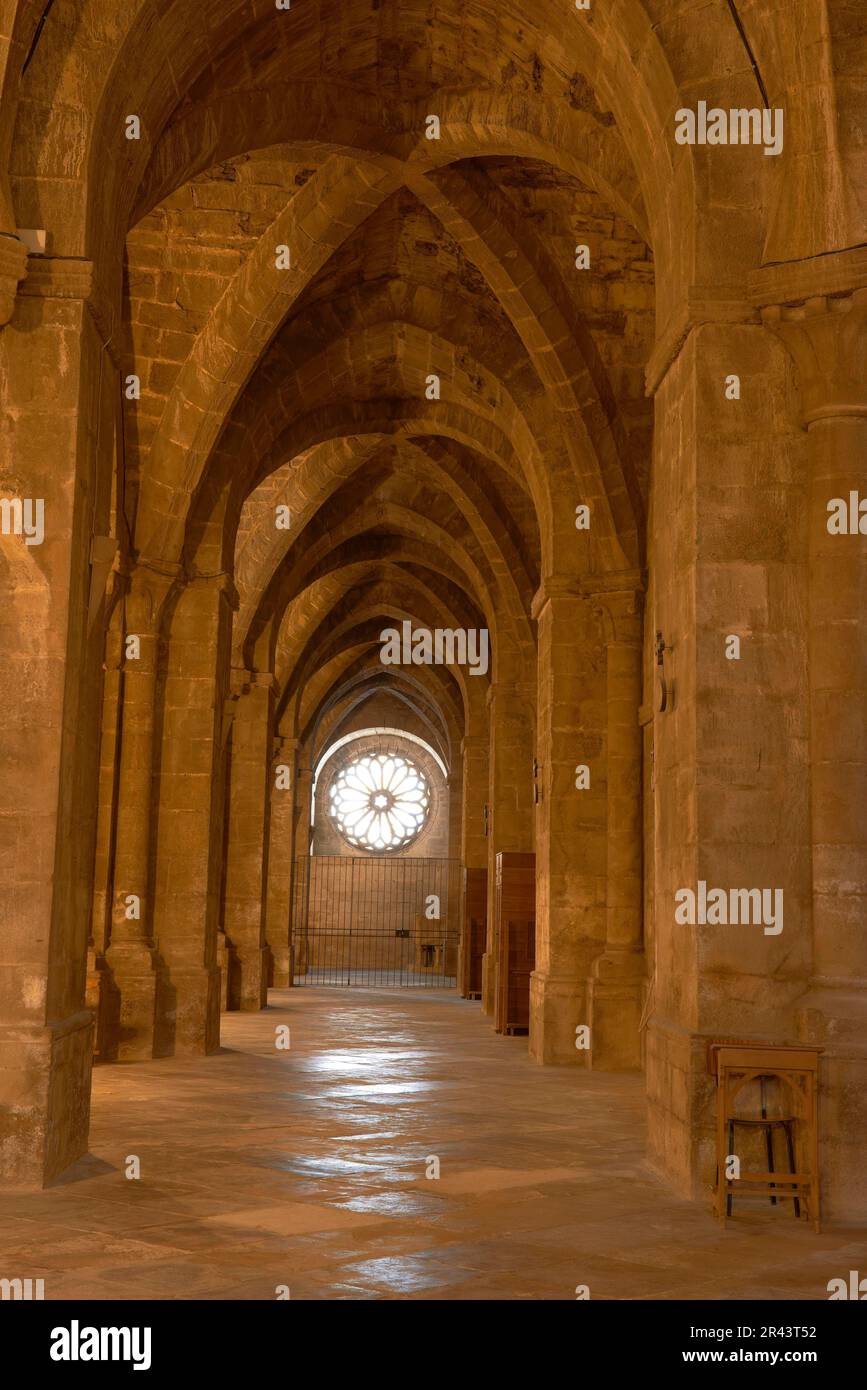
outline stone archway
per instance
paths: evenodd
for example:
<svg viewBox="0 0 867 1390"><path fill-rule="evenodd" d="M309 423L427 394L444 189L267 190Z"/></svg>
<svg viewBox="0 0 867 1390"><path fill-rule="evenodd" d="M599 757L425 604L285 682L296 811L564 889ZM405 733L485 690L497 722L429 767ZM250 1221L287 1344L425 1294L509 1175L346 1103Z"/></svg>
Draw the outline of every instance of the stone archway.
<svg viewBox="0 0 867 1390"><path fill-rule="evenodd" d="M9 654L2 850L11 870L3 1172L31 1185L54 1178L86 1148L94 999L106 1054L129 1059L214 1050L221 1000L255 1012L287 971L286 912L317 741L389 700L450 751L450 850L492 881L498 852L536 853L536 964L532 982L530 1053L542 1063L646 1068L652 1159L680 1191L696 1197L708 1178L713 1097L702 1058L714 1035L819 1041L827 1050L825 1161L832 1214L861 1213L855 1158L864 1122L849 1098L864 1074L863 662L860 552L828 544L827 498L863 489L863 305L862 95L846 6L837 0L672 9L620 0L587 11L465 3L461 23L404 14L399 45L386 32L400 7L318 1L285 13L232 0L118 7L89 0L71 17L10 3L0 48L0 478L4 487L2 649ZM786 933L779 938L680 930L674 895L696 883L761 882L787 895ZM492 665L476 680L458 661L376 678L381 628L401 622L491 634ZM702 99L743 111L774 104L786 117L783 153L679 143L676 113ZM24 501L45 503L44 545L14 523Z"/></svg>

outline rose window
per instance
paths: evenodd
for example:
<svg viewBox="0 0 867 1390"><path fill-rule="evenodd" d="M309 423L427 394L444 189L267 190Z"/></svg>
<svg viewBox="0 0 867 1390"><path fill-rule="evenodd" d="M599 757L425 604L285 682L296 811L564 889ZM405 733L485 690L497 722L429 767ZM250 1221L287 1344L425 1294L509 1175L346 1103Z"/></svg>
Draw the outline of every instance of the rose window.
<svg viewBox="0 0 867 1390"><path fill-rule="evenodd" d="M397 754L376 753L359 756L337 773L330 787L330 813L343 837L353 846L372 851L395 851L408 845L419 833L427 821L431 802L430 786L424 773L412 762Z"/></svg>

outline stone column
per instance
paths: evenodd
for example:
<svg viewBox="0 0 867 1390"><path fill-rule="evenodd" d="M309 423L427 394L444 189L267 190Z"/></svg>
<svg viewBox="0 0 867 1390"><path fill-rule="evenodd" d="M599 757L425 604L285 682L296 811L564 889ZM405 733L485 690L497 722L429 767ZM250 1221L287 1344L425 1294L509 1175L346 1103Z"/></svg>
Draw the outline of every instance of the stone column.
<svg viewBox="0 0 867 1390"><path fill-rule="evenodd" d="M501 851L533 852L532 763L534 713L534 693L533 688L504 680L491 684L488 691L490 742L487 860L488 868L488 917L487 948L483 958L482 993L482 1011L491 1016L495 1010L496 954L497 949L495 911L496 854Z"/></svg>
<svg viewBox="0 0 867 1390"><path fill-rule="evenodd" d="M222 729L233 615L238 601L232 577L225 573L207 577L193 577L179 596L168 625L167 669L162 704L162 755L159 768L155 879L154 939L167 971L167 1006L160 1016L156 1055L209 1053L219 1047L220 979L217 950L222 864L222 837L225 781Z"/></svg>
<svg viewBox="0 0 867 1390"><path fill-rule="evenodd" d="M235 670L232 674L234 687L239 691L231 735L228 830L224 914L225 932L235 954L237 979L230 991L228 1007L256 1011L267 1003L268 951L265 935L265 905L270 804L268 783L273 732L274 704L274 674Z"/></svg>
<svg viewBox="0 0 867 1390"><path fill-rule="evenodd" d="M4 869L0 904L0 1184L36 1187L53 1179L87 1150L94 1015L85 1006L85 984L92 901L103 646L102 633L87 633L91 531L106 529L110 496L113 406L117 383L87 302L92 292L90 263L44 257L21 287L13 319L0 333L0 497L43 506L44 535L0 534L2 597L0 604L3 716L0 732L0 861ZM24 270L24 251L17 239L3 237L0 264L0 326L10 315L12 294Z"/></svg>
<svg viewBox="0 0 867 1390"><path fill-rule="evenodd" d="M137 1060L154 1056L159 1011L167 1005L163 989L165 978L153 938L152 832L154 821L154 757L157 685L160 662L160 635L166 604L179 573L177 565L164 573L141 565L132 574L123 612L124 660L122 678L120 763L114 863L111 939L105 958L115 987L120 993L118 1035L109 1052L120 1060ZM133 638L138 643L138 655L130 655Z"/></svg>
<svg viewBox="0 0 867 1390"><path fill-rule="evenodd" d="M643 901L642 854L642 732L639 720L642 691L643 596L637 576L631 576L633 587L596 593L605 633L607 718L607 833L606 942L604 952L594 960L589 981L590 1064L594 1069L615 1070L638 1068L641 1058L639 1029L645 973L642 939ZM611 576L611 585L631 578Z"/></svg>
<svg viewBox="0 0 867 1390"><path fill-rule="evenodd" d="M462 768L458 767L452 771L447 779L448 809L449 822L448 827L448 859L452 862L458 862L461 854L462 836L463 780Z"/></svg>
<svg viewBox="0 0 867 1390"><path fill-rule="evenodd" d="M458 982L460 982L464 953L468 948L469 920L463 878L463 869L487 869L486 807L488 794L488 740L486 736L465 736L461 742L462 776L461 831L460 861L461 865L460 900L460 943L458 961Z"/></svg>
<svg viewBox="0 0 867 1390"><path fill-rule="evenodd" d="M867 288L841 298L811 298L798 307L764 309L763 320L787 345L797 366L808 449L809 704L812 871L813 969L810 991L799 1003L798 1019L800 1038L822 1045L823 1174L827 1216L843 1220L863 1217L867 1204L863 1156L867 1133L867 843ZM853 493L855 534L832 534L829 504L839 498L848 514Z"/></svg>
<svg viewBox="0 0 867 1390"><path fill-rule="evenodd" d="M119 784L120 721L124 640L122 617L123 607L119 602L114 608L105 640L105 653L98 792L98 813L95 855L91 942L88 953L87 1001L96 1018L95 1055L111 1055L117 1037L119 997L105 963L105 953L110 943L113 900L113 856Z"/></svg>
<svg viewBox="0 0 867 1390"><path fill-rule="evenodd" d="M291 958L294 975L306 974L309 966L307 940L304 932L307 874L309 870L310 846L310 820L313 779L313 770L308 766L309 750L298 753L298 768L295 786L293 814L293 887L291 907L290 934ZM304 869L299 873L299 862L304 860Z"/></svg>
<svg viewBox="0 0 867 1390"><path fill-rule="evenodd" d="M279 736L275 739L270 774L270 790L271 808L265 931L272 964L270 983L279 989L291 985L290 944L290 910L294 865L294 800L297 775L297 752L299 740Z"/></svg>
<svg viewBox="0 0 867 1390"><path fill-rule="evenodd" d="M220 1012L228 1011L231 989L234 985L234 954L226 936L224 907L229 829L230 749L231 732L237 707L238 691L230 688L227 680L227 689L224 701L221 734L221 814L222 818L220 904L218 924L216 957L220 975Z"/></svg>
<svg viewBox="0 0 867 1390"><path fill-rule="evenodd" d="M548 579L534 599L533 615L538 625L538 803L536 809L536 861L537 883L536 967L531 979L530 1053L540 1062L587 1065L588 1051L576 1049L576 1027L590 1024L587 982L592 962L604 946L606 931L606 791L605 736L607 723L605 651L592 601L568 580ZM577 788L578 768L586 768L590 786Z"/></svg>
<svg viewBox="0 0 867 1390"><path fill-rule="evenodd" d="M461 859L465 867L476 868L486 867L488 849L487 845L485 813L489 788L488 747L488 736L477 735L465 737L461 743L463 771L461 825Z"/></svg>
<svg viewBox="0 0 867 1390"><path fill-rule="evenodd" d="M685 1195L702 1200L714 1178L716 1090L707 1069L707 1040L729 1036L783 1043L793 1039L795 1002L804 992L809 971L809 817L807 768L806 575L802 551L806 443L791 417L791 367L782 348L746 307L746 322L695 321L672 359L670 341L659 344L647 381L656 398L650 511L652 608L645 638L648 668L657 671L652 650L657 630L664 640L665 708L653 689L654 798L653 823L654 944L651 994L644 1037L648 1096L648 1154ZM783 893L785 926L780 934L767 933L761 920L712 921L678 910L685 889L697 906L700 884L723 893L764 890Z"/></svg>

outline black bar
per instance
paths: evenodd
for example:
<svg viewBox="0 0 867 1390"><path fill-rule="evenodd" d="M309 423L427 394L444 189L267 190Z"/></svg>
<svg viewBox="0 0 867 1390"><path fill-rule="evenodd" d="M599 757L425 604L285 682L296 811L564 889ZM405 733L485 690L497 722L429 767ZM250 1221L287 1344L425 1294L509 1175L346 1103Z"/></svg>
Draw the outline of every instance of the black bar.
<svg viewBox="0 0 867 1390"><path fill-rule="evenodd" d="M6 1355L17 1363L7 1376L10 1385L30 1376L63 1386L71 1375L112 1384L121 1376L145 1383L145 1376L178 1379L215 1372L215 1384L227 1385L229 1375L237 1375L245 1385L286 1369L287 1349L303 1330L309 1343L311 1321L323 1316L322 1332L328 1332L328 1367L331 1378L344 1357L348 1371L357 1366L357 1343L334 1340L335 1318L341 1328L363 1317L367 1333L373 1322L385 1335L396 1327L429 1329L429 1315L416 1306L424 1297L351 1300L342 1289L337 1309L326 1298L306 1304L301 1325L288 1296L233 1302L230 1322L218 1320L216 1303L197 1300L5 1302L0 1307ZM791 1363L819 1373L824 1384L835 1371L859 1377L864 1320L861 1310L824 1300L719 1302L580 1300L566 1294L561 1301L467 1301L463 1313L455 1307L449 1317L475 1336L486 1330L486 1346L496 1365L497 1355L513 1360L518 1338L535 1332L556 1337L561 1352L596 1370L616 1373L634 1369L647 1376L720 1365L732 1372L762 1364L779 1371ZM139 1329L139 1335L117 1339L118 1349L138 1356L142 1369L135 1373L132 1361L52 1360L52 1345L60 1352L101 1346L86 1328Z"/></svg>

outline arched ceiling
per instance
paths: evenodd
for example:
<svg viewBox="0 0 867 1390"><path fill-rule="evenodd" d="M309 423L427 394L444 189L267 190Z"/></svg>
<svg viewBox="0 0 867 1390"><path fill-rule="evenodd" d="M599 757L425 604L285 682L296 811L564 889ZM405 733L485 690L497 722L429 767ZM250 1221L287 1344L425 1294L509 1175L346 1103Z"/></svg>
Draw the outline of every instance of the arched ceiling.
<svg viewBox="0 0 867 1390"><path fill-rule="evenodd" d="M676 343L692 304L741 300L750 269L865 242L860 109L865 28L850 0L607 0L581 12L567 1L295 0L283 11L271 0L83 0L74 6L0 0L0 231L46 226L50 256L92 259L103 322L125 374L139 375L141 395L125 402L123 500L139 560L191 574L233 573L239 593L231 660L274 668L294 723L311 719L352 665L370 661L375 624L394 613L445 624L482 623L493 633L493 678L526 681L532 674L532 598L541 583L643 568L651 422L643 381L653 343ZM785 156L732 164L672 139L675 110L701 97L733 106L780 103L787 119ZM435 698L464 703L479 683L450 672ZM574 531L575 506L591 506L592 532ZM140 140L123 138L128 114L139 115ZM293 516L289 531L275 528L276 506ZM577 268L577 246L589 247L589 268Z"/></svg>
<svg viewBox="0 0 867 1390"><path fill-rule="evenodd" d="M533 680L533 597L545 574L641 566L652 426L642 378L653 338L654 271L640 182L610 110L549 37L507 18L497 25L496 73L491 71L490 35L463 10L455 29L438 6L295 6L289 26L263 11L230 43L226 29L154 138L135 198L126 247L127 349L143 388L127 411L127 489L140 556L206 574L230 568L239 593L231 661L277 675L281 726L298 737L337 717L333 692L354 675L396 691L405 672L378 663L379 633L406 620L421 626L489 629L494 667L481 682L458 669L422 677L445 742L466 732L489 678ZM576 542L575 508L584 502L594 509L593 536ZM425 116L436 108L441 140L424 139ZM575 265L580 245L589 248L590 269ZM289 269L275 265L281 245L289 249Z"/></svg>
<svg viewBox="0 0 867 1390"><path fill-rule="evenodd" d="M491 5L485 0L296 0L283 12L270 0L140 0L119 8L85 0L76 14L52 11L23 81L3 75L18 108L18 154L10 186L23 225L50 225L53 253L91 256L107 297L125 238L122 320L115 335L125 371L140 377L141 397L124 402L125 499L140 559L201 574L232 571L239 591L232 662L274 669L295 727L310 727L350 668L364 669L386 617L491 630L495 679L532 679L532 597L543 580L643 568L652 428L643 375L655 339L693 283L732 297L766 246L798 248L798 234L772 160L758 160L740 199L733 201L728 166L673 142L673 111L699 93L754 105L760 81L784 103L803 75L795 51L804 4L791 0L773 25L764 0L743 0L740 26L727 5L697 0L610 0L581 13L559 0ZM787 171L798 185L854 147L848 114L852 87L844 0L813 0L808 30L823 90L796 115L804 164ZM470 722L469 691L481 684L453 671L433 677L438 705ZM8 53L20 54L37 30L34 6L11 6ZM848 222L829 239L844 244L862 213L853 193ZM129 112L141 119L140 141L120 138ZM575 532L575 506L591 507L591 532ZM722 224L739 256L721 256ZM292 516L288 530L274 524L278 506ZM577 247L589 248L589 269L576 265ZM58 141L57 109L70 138Z"/></svg>

